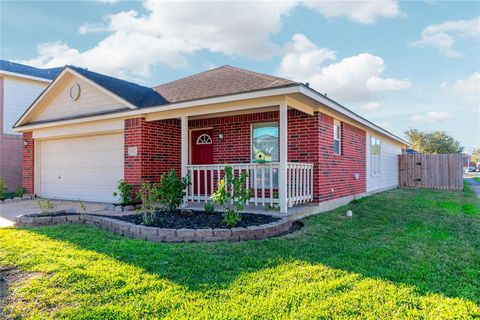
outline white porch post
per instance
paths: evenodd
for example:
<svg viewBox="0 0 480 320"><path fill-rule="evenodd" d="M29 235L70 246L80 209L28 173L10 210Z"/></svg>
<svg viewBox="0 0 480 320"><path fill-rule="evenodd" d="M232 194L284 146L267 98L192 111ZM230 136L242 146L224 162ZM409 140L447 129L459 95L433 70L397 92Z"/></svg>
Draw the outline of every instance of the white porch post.
<svg viewBox="0 0 480 320"><path fill-rule="evenodd" d="M186 176L188 172L187 173L188 155L188 116L182 116L181 119L181 176L182 178ZM184 199L184 203L185 205L187 199L185 197ZM188 187L187 190L188 192Z"/></svg>
<svg viewBox="0 0 480 320"><path fill-rule="evenodd" d="M280 212L287 213L288 208L287 189L287 175L288 147L288 111L286 101L282 101L279 106L279 128L280 142L279 151L280 155L279 164L279 178L278 176L279 184L278 188L279 190L279 198Z"/></svg>

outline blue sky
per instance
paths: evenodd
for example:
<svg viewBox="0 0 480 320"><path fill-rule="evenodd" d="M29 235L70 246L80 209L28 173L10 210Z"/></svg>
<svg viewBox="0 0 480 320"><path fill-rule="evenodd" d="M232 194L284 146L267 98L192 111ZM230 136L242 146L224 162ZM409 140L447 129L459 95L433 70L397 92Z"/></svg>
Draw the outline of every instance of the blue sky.
<svg viewBox="0 0 480 320"><path fill-rule="evenodd" d="M1 2L1 58L43 67L72 64L152 86L221 65L227 64L310 83L316 89L401 137L404 129L444 130L462 142L467 151L480 146L480 2L419 1L399 2L392 0L372 2L180 2L182 3L108 1L69 1Z"/></svg>

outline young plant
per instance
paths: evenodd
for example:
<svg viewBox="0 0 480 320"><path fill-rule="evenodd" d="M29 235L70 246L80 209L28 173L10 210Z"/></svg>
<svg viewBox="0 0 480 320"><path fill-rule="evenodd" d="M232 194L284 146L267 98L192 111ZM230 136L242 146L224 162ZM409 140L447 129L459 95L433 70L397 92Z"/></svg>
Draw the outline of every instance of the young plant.
<svg viewBox="0 0 480 320"><path fill-rule="evenodd" d="M213 201L207 201L204 206L205 213L209 215L211 215L215 213L215 205Z"/></svg>
<svg viewBox="0 0 480 320"><path fill-rule="evenodd" d="M79 203L79 205L83 212L85 214L87 210L87 207L85 203L80 200L78 201Z"/></svg>
<svg viewBox="0 0 480 320"><path fill-rule="evenodd" d="M143 224L146 225L152 225L157 218L157 210L159 206L159 201L158 184L146 182L142 182L141 188L138 193L138 195L141 201L141 207L137 210L142 214Z"/></svg>
<svg viewBox="0 0 480 320"><path fill-rule="evenodd" d="M24 195L25 195L26 191L25 187L21 186L18 186L16 190L16 196L21 197Z"/></svg>
<svg viewBox="0 0 480 320"><path fill-rule="evenodd" d="M120 204L123 205L127 205L132 203L134 199L133 192L133 186L124 180L123 179L118 182L118 186L117 188L118 192L113 192L113 196L117 197L117 194L120 198Z"/></svg>
<svg viewBox="0 0 480 320"><path fill-rule="evenodd" d="M48 199L42 200L40 198L36 198L35 200L41 210L43 215L46 215L50 213L55 209L55 205Z"/></svg>
<svg viewBox="0 0 480 320"><path fill-rule="evenodd" d="M5 181L0 177L0 199L4 199L5 195L5 191L9 188L8 187Z"/></svg>
<svg viewBox="0 0 480 320"><path fill-rule="evenodd" d="M181 179L178 178L175 170L171 169L168 173L163 175L159 184L158 185L158 191L159 201L162 206L170 211L174 211L181 205L186 194L186 188L190 185L190 181L189 176L186 176Z"/></svg>
<svg viewBox="0 0 480 320"><path fill-rule="evenodd" d="M247 172L241 172L240 177L234 177L232 167L230 166L225 166L224 170L225 174L224 178L222 178L218 184L218 188L211 198L214 202L220 204L224 210L223 221L227 226L233 226L237 224L241 221L241 217L239 211L243 210L244 206L249 200L251 197L250 189L246 185L246 181L248 176Z"/></svg>

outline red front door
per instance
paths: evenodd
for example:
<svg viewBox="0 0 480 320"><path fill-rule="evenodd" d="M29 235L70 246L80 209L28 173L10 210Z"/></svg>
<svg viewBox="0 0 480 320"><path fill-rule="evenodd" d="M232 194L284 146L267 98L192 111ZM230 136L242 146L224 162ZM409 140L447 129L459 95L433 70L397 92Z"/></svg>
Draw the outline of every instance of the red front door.
<svg viewBox="0 0 480 320"><path fill-rule="evenodd" d="M213 129L202 129L200 130L195 130L191 132L191 162L193 165L204 164L213 164ZM195 196L199 193L204 196L206 192L208 196L212 193L211 187L211 182L210 184L211 174L209 170L205 176L205 171L201 170L203 171L198 172L194 171L194 176L192 182ZM205 178L207 182L207 186L205 188ZM200 183L200 189L198 186L198 180Z"/></svg>

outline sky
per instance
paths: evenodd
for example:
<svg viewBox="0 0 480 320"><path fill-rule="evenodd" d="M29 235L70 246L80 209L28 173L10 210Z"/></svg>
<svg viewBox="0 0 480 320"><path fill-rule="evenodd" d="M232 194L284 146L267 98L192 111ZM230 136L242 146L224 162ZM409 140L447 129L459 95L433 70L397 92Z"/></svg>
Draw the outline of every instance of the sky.
<svg viewBox="0 0 480 320"><path fill-rule="evenodd" d="M443 130L461 142L467 152L480 146L480 1L344 1L220 2L185 1L179 2L94 0L88 1L0 1L0 58L39 67L54 67L71 64L149 86L153 86L226 64L309 83L313 88L400 137L404 137L403 130L417 128L424 131Z"/></svg>

